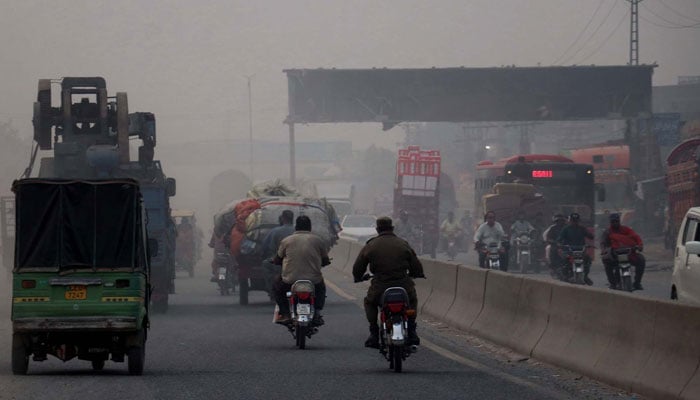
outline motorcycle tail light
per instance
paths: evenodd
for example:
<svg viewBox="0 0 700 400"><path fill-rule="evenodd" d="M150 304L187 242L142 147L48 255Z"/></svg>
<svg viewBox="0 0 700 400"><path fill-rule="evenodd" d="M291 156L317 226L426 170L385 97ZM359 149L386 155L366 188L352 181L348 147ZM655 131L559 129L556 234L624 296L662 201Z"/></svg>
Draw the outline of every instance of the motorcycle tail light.
<svg viewBox="0 0 700 400"><path fill-rule="evenodd" d="M298 294L297 292L297 297L302 300L307 300L311 297L309 292L299 292Z"/></svg>
<svg viewBox="0 0 700 400"><path fill-rule="evenodd" d="M389 308L390 312L395 313L401 312L404 308L404 304L402 303L388 303L387 306Z"/></svg>
<svg viewBox="0 0 700 400"><path fill-rule="evenodd" d="M406 315L409 317L415 317L416 315L416 310L414 309L407 309L406 311Z"/></svg>

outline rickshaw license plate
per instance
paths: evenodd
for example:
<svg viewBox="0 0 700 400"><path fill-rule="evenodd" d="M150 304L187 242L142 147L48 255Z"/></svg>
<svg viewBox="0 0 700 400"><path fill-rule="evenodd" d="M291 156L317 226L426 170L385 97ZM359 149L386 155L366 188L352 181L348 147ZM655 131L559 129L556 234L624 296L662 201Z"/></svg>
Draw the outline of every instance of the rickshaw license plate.
<svg viewBox="0 0 700 400"><path fill-rule="evenodd" d="M304 314L310 314L311 310L310 304L298 304L297 307L297 314L303 315Z"/></svg>
<svg viewBox="0 0 700 400"><path fill-rule="evenodd" d="M67 300L83 300L87 298L87 287L79 285L72 285L66 287L65 298Z"/></svg>

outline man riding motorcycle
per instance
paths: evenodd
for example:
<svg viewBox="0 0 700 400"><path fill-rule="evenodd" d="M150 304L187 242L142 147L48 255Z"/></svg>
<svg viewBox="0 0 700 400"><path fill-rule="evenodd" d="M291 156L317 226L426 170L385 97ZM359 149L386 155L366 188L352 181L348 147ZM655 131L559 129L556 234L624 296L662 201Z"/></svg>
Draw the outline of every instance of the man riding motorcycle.
<svg viewBox="0 0 700 400"><path fill-rule="evenodd" d="M552 217L553 223L543 232L543 240L548 244L548 253L547 255L549 263L550 273L555 279L561 279L561 267L564 262L564 260L560 257L558 249L558 239L561 232L566 225L566 218L561 214L557 214Z"/></svg>
<svg viewBox="0 0 700 400"><path fill-rule="evenodd" d="M353 277L355 282L362 281L368 265L373 276L364 301L364 306L367 320L369 324L370 335L365 342L365 347L379 348L379 327L377 321L381 297L386 289L393 287L401 287L405 289L409 298L410 309L417 310L418 301L413 278L425 278L422 265L408 242L395 235L391 217L381 217L376 220L377 236L369 240L361 250L356 259L353 266ZM416 313L408 319L408 345L420 345L420 340L416 331Z"/></svg>
<svg viewBox="0 0 700 400"><path fill-rule="evenodd" d="M288 300L286 295L296 280L309 280L314 284L316 297L315 304L314 324L322 326L323 322L320 312L325 304L326 288L321 271L322 267L330 264L326 243L317 235L311 232L311 219L307 216L303 215L296 218L295 232L282 240L272 263L283 266L281 273L274 282L275 299L279 308L279 313L275 322L282 324L290 323L291 319Z"/></svg>
<svg viewBox="0 0 700 400"><path fill-rule="evenodd" d="M563 228L557 240L560 247L565 246L586 246L586 239L594 239L594 235L585 227L580 224L580 215L577 213L571 213L569 217L569 224ZM583 256L584 270L584 282L588 285L593 285L593 281L589 277L590 268L592 260L585 251Z"/></svg>
<svg viewBox="0 0 700 400"><path fill-rule="evenodd" d="M614 213L609 215L610 227L603 232L601 240L601 254L607 277L611 288L615 288L619 283L619 277L614 275L613 270L617 265L617 260L614 254L614 249L625 248L634 248L638 250L631 254L629 258L630 264L635 267L635 274L633 286L634 290L643 290L641 283L645 268L645 257L640 253L643 249L643 243L641 238L634 230L627 226L621 225L620 220L620 214Z"/></svg>
<svg viewBox="0 0 700 400"><path fill-rule="evenodd" d="M475 248L479 251L479 266L482 268L486 268L486 253L480 250L481 247L490 243L498 243L500 247L500 268L503 272L508 270L508 249L504 246L502 246L502 242L506 239L506 235L500 223L496 222L496 214L492 211L488 211L485 215L486 222L482 223L476 231L474 237Z"/></svg>
<svg viewBox="0 0 700 400"><path fill-rule="evenodd" d="M442 235L444 249L447 250L450 242L454 242L453 243L455 247L459 241L462 231L461 225L459 221L455 220L453 211L449 211L447 214L447 218L443 221L440 227L440 231Z"/></svg>

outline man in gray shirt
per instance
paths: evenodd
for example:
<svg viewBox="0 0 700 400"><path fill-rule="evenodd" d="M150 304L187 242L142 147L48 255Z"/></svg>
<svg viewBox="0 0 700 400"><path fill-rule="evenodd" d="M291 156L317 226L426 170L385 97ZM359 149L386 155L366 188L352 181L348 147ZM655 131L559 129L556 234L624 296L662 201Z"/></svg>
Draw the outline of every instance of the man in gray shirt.
<svg viewBox="0 0 700 400"><path fill-rule="evenodd" d="M486 246L490 243L497 243L501 246L500 250L501 254L500 259L500 269L507 272L508 266L508 258L507 249L502 246L502 242L506 239L506 235L500 223L496 222L496 214L492 211L490 211L485 214L485 222L481 224L475 233L474 238L475 247L479 250L479 265L481 268L485 268L486 254L481 248L482 246Z"/></svg>
<svg viewBox="0 0 700 400"><path fill-rule="evenodd" d="M274 284L276 301L280 310L278 318L275 322L284 324L289 322L291 318L286 294L296 280L309 280L315 285L315 308L314 323L321 326L323 322L320 314L325 302L326 288L321 271L322 267L330 264L326 243L317 235L311 232L311 219L303 215L296 218L295 232L282 240L274 260L274 264L282 264L282 273Z"/></svg>

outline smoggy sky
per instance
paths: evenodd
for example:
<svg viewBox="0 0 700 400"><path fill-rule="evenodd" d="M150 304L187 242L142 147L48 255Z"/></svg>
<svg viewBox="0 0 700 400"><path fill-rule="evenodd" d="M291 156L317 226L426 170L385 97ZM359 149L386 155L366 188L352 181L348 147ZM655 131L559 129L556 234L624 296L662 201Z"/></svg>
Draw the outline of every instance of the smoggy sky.
<svg viewBox="0 0 700 400"><path fill-rule="evenodd" d="M110 94L127 91L130 111L154 111L158 120L159 142L171 144L195 141L248 138L248 107L247 76L252 76L254 127L255 139L287 141L287 127L281 123L287 114L287 93L285 68L445 67L536 66L583 64L612 65L627 64L629 54L629 3L624 0L374 0L217 1L157 0L79 0L29 1L0 0L0 32L2 56L0 66L0 120L12 120L15 127L30 136L32 103L36 97L37 79L70 76L105 76ZM644 0L640 7L640 63L659 63L654 75L654 85L675 85L678 75L700 75L700 0ZM357 148L373 143L391 147L403 137L399 127L385 134L378 124L300 126L297 130L297 140L352 139Z"/></svg>

